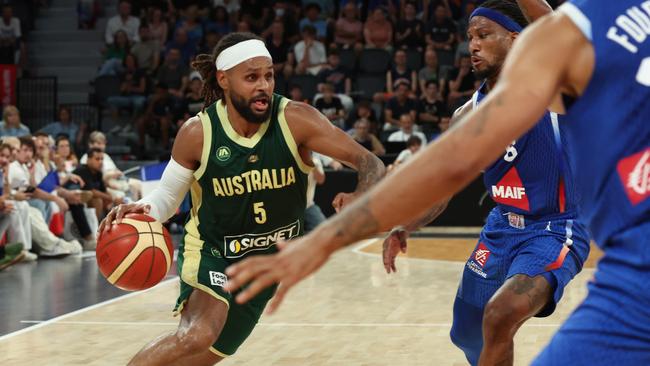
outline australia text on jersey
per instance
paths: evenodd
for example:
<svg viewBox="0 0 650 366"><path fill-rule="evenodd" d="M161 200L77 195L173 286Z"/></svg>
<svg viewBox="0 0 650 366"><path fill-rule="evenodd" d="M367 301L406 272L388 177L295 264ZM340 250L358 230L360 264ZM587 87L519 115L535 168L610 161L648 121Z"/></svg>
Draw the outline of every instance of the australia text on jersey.
<svg viewBox="0 0 650 366"><path fill-rule="evenodd" d="M250 170L238 175L230 177L213 178L214 195L223 197L227 196L240 195L257 191L271 189L279 189L296 183L295 171L293 167L287 167L289 168L272 169Z"/></svg>

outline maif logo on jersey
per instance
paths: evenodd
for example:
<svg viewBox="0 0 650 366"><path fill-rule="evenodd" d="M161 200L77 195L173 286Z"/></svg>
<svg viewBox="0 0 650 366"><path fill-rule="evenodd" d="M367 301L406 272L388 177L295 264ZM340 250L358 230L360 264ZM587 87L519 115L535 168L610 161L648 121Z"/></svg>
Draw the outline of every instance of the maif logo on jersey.
<svg viewBox="0 0 650 366"><path fill-rule="evenodd" d="M497 184L492 186L491 195L495 202L518 208L524 210L529 211L529 201L527 197L525 188L516 168L512 167Z"/></svg>
<svg viewBox="0 0 650 366"><path fill-rule="evenodd" d="M490 251L484 243L479 243L479 244L474 254L474 260L483 267L484 267L486 263L489 258L491 252Z"/></svg>
<svg viewBox="0 0 650 366"><path fill-rule="evenodd" d="M631 203L635 205L647 199L650 195L650 148L620 160L617 166L617 170L624 186L625 191Z"/></svg>
<svg viewBox="0 0 650 366"><path fill-rule="evenodd" d="M266 233L254 234L245 234L233 236L224 236L224 253L226 253L226 258L239 258L253 251L263 251L277 244L278 241L284 240L288 240L292 238L297 237L300 231L300 223L298 220L293 223Z"/></svg>

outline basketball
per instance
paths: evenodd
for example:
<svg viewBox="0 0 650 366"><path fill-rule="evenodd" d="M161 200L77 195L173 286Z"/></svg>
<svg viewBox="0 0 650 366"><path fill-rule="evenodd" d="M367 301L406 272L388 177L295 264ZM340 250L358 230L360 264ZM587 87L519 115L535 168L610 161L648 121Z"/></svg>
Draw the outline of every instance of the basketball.
<svg viewBox="0 0 650 366"><path fill-rule="evenodd" d="M122 220L121 224L113 225L109 232L103 232L99 237L96 250L96 257L99 269L102 274L110 283L123 290L134 291L150 288L160 282L168 272L173 260L173 249L171 236L161 223L151 217L144 214L127 214Z"/></svg>

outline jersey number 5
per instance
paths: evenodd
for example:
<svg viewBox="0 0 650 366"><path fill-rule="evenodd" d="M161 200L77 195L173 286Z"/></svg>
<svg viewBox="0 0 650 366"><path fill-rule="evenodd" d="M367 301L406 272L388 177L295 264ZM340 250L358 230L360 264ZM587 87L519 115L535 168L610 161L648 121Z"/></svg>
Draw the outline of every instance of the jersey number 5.
<svg viewBox="0 0 650 366"><path fill-rule="evenodd" d="M255 222L258 224L264 224L267 220L266 210L264 208L264 203L262 202L257 202L253 204Z"/></svg>

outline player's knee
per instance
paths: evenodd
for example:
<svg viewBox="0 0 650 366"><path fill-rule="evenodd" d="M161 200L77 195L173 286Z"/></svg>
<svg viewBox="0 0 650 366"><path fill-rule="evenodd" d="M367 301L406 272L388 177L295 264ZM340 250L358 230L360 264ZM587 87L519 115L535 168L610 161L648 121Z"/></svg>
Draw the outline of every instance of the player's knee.
<svg viewBox="0 0 650 366"><path fill-rule="evenodd" d="M186 331L179 331L176 335L178 345L184 355L201 353L209 349L216 340L218 336L211 327L203 326L194 326Z"/></svg>
<svg viewBox="0 0 650 366"><path fill-rule="evenodd" d="M526 305L521 302L514 299L501 296L491 298L485 308L483 319L483 327L486 339L492 336L496 337L509 336L513 336L519 325L525 320L527 311Z"/></svg>

